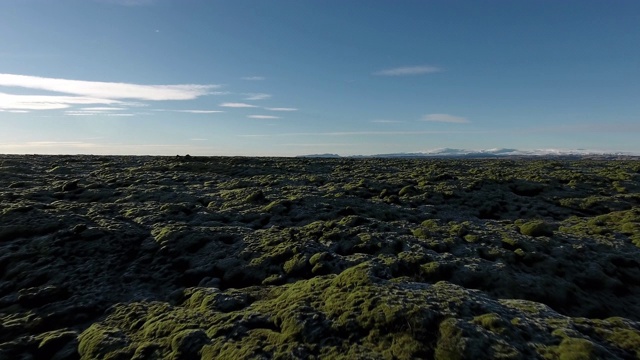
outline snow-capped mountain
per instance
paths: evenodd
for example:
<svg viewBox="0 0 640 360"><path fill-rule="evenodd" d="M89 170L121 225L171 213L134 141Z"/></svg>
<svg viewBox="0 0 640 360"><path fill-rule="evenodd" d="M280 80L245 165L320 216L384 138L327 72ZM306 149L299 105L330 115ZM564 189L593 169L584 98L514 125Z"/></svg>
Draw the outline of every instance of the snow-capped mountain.
<svg viewBox="0 0 640 360"><path fill-rule="evenodd" d="M442 157L486 158L505 157L516 157L555 156L603 156L607 157L630 156L639 156L639 154L628 152L619 152L599 150L579 149L544 149L524 150L508 148L496 148L477 150L450 148L438 148L419 152L407 153L395 153L368 155L340 156L333 154L325 154L305 155L302 157L356 157L407 158L431 157L435 158Z"/></svg>

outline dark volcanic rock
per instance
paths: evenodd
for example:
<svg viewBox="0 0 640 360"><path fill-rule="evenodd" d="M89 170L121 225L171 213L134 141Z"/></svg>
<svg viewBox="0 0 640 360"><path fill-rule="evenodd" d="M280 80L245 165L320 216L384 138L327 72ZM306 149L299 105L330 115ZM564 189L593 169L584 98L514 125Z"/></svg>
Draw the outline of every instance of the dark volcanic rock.
<svg viewBox="0 0 640 360"><path fill-rule="evenodd" d="M0 358L70 359L117 358L387 358L486 359L577 358L630 359L640 357L640 166L637 161L551 160L312 159L167 157L1 156L0 161Z"/></svg>

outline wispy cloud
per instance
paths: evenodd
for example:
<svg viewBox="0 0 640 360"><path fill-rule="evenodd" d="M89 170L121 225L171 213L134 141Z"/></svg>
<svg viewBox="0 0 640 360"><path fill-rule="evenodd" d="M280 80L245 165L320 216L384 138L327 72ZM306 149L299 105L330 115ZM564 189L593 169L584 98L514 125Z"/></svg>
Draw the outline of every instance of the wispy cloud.
<svg viewBox="0 0 640 360"><path fill-rule="evenodd" d="M191 84L169 85L141 85L137 84L73 80L32 76L7 74L0 74L0 86L17 87L57 92L82 96L106 99L131 99L155 101L168 100L191 100L207 94L213 89L219 87L219 85L203 85Z"/></svg>
<svg viewBox="0 0 640 360"><path fill-rule="evenodd" d="M276 116L266 115L249 115L248 118L257 119L278 119L281 117Z"/></svg>
<svg viewBox="0 0 640 360"><path fill-rule="evenodd" d="M65 111L65 115L74 116L88 116L101 115L106 113L107 112L99 111L95 111L75 110L67 110L69 111Z"/></svg>
<svg viewBox="0 0 640 360"><path fill-rule="evenodd" d="M30 113L30 111L28 110L10 110L0 109L0 112L18 113Z"/></svg>
<svg viewBox="0 0 640 360"><path fill-rule="evenodd" d="M126 108L116 107L85 107L80 109L83 111L92 111L96 112L109 111L119 111L126 110Z"/></svg>
<svg viewBox="0 0 640 360"><path fill-rule="evenodd" d="M347 146L351 146L354 144L346 143L285 143L281 144L277 144L280 146L289 146L308 147L320 147Z"/></svg>
<svg viewBox="0 0 640 360"><path fill-rule="evenodd" d="M345 132L328 132L306 133L290 133L268 134L242 134L236 136L243 137L278 137L301 136L367 136L365 135L374 136L400 136L427 135L431 134L435 135L448 134L477 134L492 133L495 131L351 131Z"/></svg>
<svg viewBox="0 0 640 360"><path fill-rule="evenodd" d="M181 113L202 114L209 114L218 113L222 113L225 111L219 110L200 110L194 109L180 110L160 109L155 109L152 111L163 112L177 112Z"/></svg>
<svg viewBox="0 0 640 360"><path fill-rule="evenodd" d="M190 114L213 114L222 113L225 111L223 110L209 110L189 109L184 110L164 109L154 109L151 111L160 112L176 112Z"/></svg>
<svg viewBox="0 0 640 360"><path fill-rule="evenodd" d="M447 114L427 114L421 119L424 121L434 122L457 123L469 123L470 121L464 117L460 117Z"/></svg>
<svg viewBox="0 0 640 360"><path fill-rule="evenodd" d="M298 111L298 109L296 108L278 107L275 107L273 108L265 108L266 110L275 111L288 111L286 112L294 111Z"/></svg>
<svg viewBox="0 0 640 360"><path fill-rule="evenodd" d="M265 77L261 76L245 76L247 77L243 77L240 79L251 81L262 81L266 79Z"/></svg>
<svg viewBox="0 0 640 360"><path fill-rule="evenodd" d="M187 113L198 114L209 114L218 113L222 113L225 111L217 110L175 110L175 112Z"/></svg>
<svg viewBox="0 0 640 360"><path fill-rule="evenodd" d="M439 68L434 66L424 65L422 66L414 66L400 67L382 70L373 73L374 75L383 76L402 76L419 75L440 72L443 70Z"/></svg>
<svg viewBox="0 0 640 360"><path fill-rule="evenodd" d="M248 96L245 100L262 100L270 98L271 96L270 94L260 93L247 93L249 94L244 94Z"/></svg>
<svg viewBox="0 0 640 360"><path fill-rule="evenodd" d="M65 96L43 95L17 95L0 93L0 109L9 110L47 110L66 109L73 105L86 105L99 104L103 105L122 104L122 102L117 100L91 97L77 96Z"/></svg>
<svg viewBox="0 0 640 360"><path fill-rule="evenodd" d="M84 110L67 110L64 115L71 116L96 116L119 117L127 117L134 116L134 113L116 113L109 111L104 111ZM127 109L122 109L125 110Z"/></svg>
<svg viewBox="0 0 640 360"><path fill-rule="evenodd" d="M218 106L224 107L235 108L254 108L258 106L244 103L236 103L228 102L226 103L222 103Z"/></svg>

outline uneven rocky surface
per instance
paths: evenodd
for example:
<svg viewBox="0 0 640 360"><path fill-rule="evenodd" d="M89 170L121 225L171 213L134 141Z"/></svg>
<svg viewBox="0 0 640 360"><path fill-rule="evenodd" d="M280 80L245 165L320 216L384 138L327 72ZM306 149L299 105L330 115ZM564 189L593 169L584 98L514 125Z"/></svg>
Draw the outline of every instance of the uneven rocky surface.
<svg viewBox="0 0 640 360"><path fill-rule="evenodd" d="M640 359L640 162L577 160L457 160L45 156L16 156L0 155L0 358L13 359L237 359L241 358L450 359Z"/></svg>

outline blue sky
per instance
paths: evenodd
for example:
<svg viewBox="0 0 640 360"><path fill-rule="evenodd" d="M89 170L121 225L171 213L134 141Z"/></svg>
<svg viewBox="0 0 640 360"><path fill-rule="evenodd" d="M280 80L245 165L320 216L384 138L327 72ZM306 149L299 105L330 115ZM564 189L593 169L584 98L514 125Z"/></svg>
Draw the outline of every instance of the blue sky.
<svg viewBox="0 0 640 360"><path fill-rule="evenodd" d="M357 0L1 0L0 5L0 153L210 155L255 155L286 156L321 153L348 155L430 151L439 148L586 149L640 153L640 5L640 1L542 0L405 0L401 1Z"/></svg>

